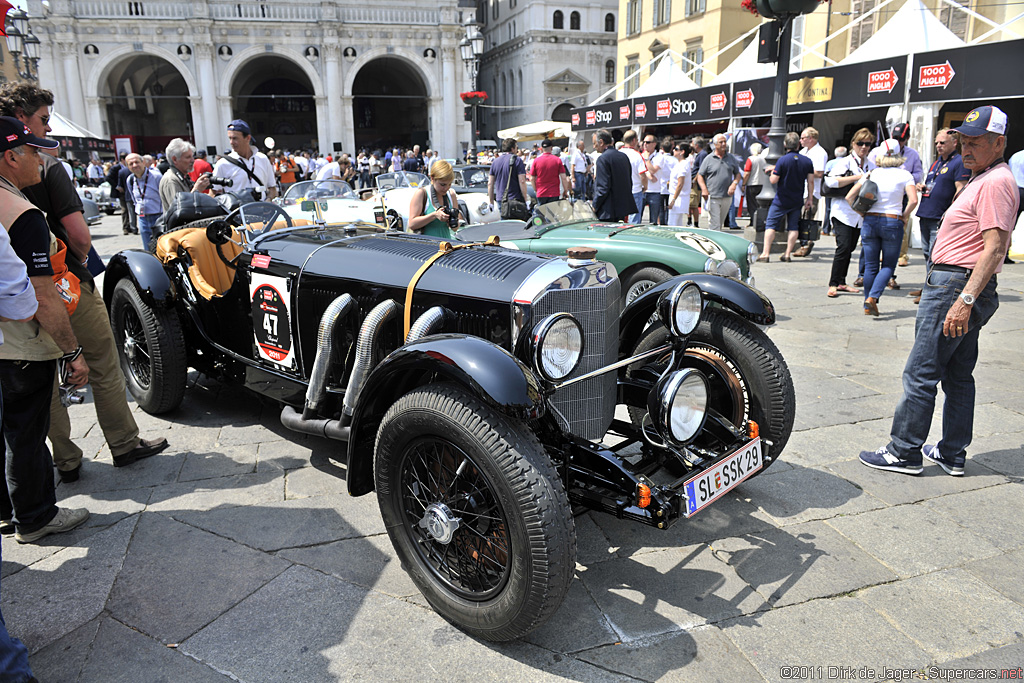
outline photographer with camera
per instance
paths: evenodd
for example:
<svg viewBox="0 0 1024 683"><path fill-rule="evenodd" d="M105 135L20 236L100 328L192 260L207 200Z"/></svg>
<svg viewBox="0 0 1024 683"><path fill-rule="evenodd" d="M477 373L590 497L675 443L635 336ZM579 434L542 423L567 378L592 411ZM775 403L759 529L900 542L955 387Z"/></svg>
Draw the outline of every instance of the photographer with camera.
<svg viewBox="0 0 1024 683"><path fill-rule="evenodd" d="M165 154L170 163L170 167L161 179L159 186L159 194L163 210L167 211L177 194L181 192L204 192L211 188L210 174L201 174L193 184L189 177L193 167L195 150L194 146L180 138L175 138L167 145Z"/></svg>
<svg viewBox="0 0 1024 683"><path fill-rule="evenodd" d="M429 187L416 190L411 200L408 227L409 231L451 239L459 226L459 208L456 196L451 187L454 177L454 172L450 164L444 160L437 160L432 166L430 172L431 183Z"/></svg>
<svg viewBox="0 0 1024 683"><path fill-rule="evenodd" d="M243 120L235 119L228 126L228 139L232 150L230 154L223 156L216 162L213 175L233 180L233 193L244 194L248 189L255 201L269 201L277 196L276 180L273 167L268 157L254 148L248 124ZM216 189L218 194L224 190Z"/></svg>

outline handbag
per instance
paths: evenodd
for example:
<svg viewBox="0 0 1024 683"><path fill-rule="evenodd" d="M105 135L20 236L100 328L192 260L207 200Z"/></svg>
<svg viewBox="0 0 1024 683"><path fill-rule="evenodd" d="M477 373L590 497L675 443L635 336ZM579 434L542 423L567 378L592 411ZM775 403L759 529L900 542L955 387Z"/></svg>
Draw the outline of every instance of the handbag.
<svg viewBox="0 0 1024 683"><path fill-rule="evenodd" d="M509 165L509 173L504 194L502 198L500 213L502 220L515 220L528 221L533 216L526 203L522 201L514 199L508 199L509 190L511 183L515 160L514 158L510 158ZM518 172L515 177L518 179Z"/></svg>
<svg viewBox="0 0 1024 683"><path fill-rule="evenodd" d="M849 186L832 188L823 182L821 188L821 195L826 198L841 199L845 198L849 190ZM846 172L839 176L830 176L833 177L840 177L838 178L853 176L853 171L848 168Z"/></svg>
<svg viewBox="0 0 1024 683"><path fill-rule="evenodd" d="M817 241L820 237L821 222L812 218L809 212L805 210L802 214L798 224L798 236L801 241Z"/></svg>
<svg viewBox="0 0 1024 683"><path fill-rule="evenodd" d="M873 206L876 202L878 197L878 186L871 178L871 172L869 172L862 182L861 187L855 199L851 204L851 208L856 212L862 214L866 214Z"/></svg>

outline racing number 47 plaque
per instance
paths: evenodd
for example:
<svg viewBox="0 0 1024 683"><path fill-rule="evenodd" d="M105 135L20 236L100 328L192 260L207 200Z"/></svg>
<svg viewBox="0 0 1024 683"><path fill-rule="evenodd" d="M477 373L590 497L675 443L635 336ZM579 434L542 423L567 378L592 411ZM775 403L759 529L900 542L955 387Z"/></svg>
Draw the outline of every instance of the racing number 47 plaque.
<svg viewBox="0 0 1024 683"><path fill-rule="evenodd" d="M252 320L257 352L261 358L287 368L294 368L294 352L292 343L288 305L289 284L287 279L275 276L254 274L250 283L250 288L252 303Z"/></svg>

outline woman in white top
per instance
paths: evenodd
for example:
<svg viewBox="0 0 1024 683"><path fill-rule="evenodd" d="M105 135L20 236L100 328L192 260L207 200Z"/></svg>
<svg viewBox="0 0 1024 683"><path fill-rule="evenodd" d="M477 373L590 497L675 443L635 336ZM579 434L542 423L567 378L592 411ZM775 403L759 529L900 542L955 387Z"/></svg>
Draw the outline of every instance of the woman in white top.
<svg viewBox="0 0 1024 683"><path fill-rule="evenodd" d="M670 193L667 200L668 215L667 226L684 226L683 219L689 213L689 199L692 183L691 173L693 158L690 154L690 148L684 143L680 142L675 145L673 153L676 163L672 170L669 182Z"/></svg>
<svg viewBox="0 0 1024 683"><path fill-rule="evenodd" d="M841 188L844 194L843 198L832 196L830 218L832 230L836 238L836 249L829 282L828 297L835 297L841 292L860 293L859 289L847 285L846 280L852 253L858 242L861 234L862 216L852 209L844 196L851 186L861 180L865 175L868 154L874 144L874 134L865 127L855 133L851 141L850 152L847 156L837 159L830 172L824 179L825 186L829 188Z"/></svg>
<svg viewBox="0 0 1024 683"><path fill-rule="evenodd" d="M879 168L875 169L855 184L846 197L846 201L853 204L868 177L878 185L877 200L864 215L861 238L865 269L863 282L865 294L864 311L866 315L878 316L877 302L894 272L902 245L904 227L917 204L917 194L916 185L911 174L900 167L904 162L899 143L894 138L884 141L881 149L885 156L880 155L876 160ZM908 200L905 210L902 203L905 194ZM881 267L879 267L879 255L881 255Z"/></svg>

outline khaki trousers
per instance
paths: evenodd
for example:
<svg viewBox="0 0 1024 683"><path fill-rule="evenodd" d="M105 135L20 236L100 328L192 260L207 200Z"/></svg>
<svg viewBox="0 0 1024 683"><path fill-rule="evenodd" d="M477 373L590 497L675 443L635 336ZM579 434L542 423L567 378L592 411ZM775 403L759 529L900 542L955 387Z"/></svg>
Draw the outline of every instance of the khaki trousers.
<svg viewBox="0 0 1024 683"><path fill-rule="evenodd" d="M110 323L102 297L93 283L82 283L80 301L70 321L89 367L89 379L98 421L112 455L124 455L139 445L139 431L126 398L125 380L121 370ZM79 466L84 452L71 440L71 424L67 409L60 404L59 393L55 388L51 401L49 437L52 448L53 460L59 470L72 470Z"/></svg>

